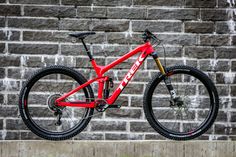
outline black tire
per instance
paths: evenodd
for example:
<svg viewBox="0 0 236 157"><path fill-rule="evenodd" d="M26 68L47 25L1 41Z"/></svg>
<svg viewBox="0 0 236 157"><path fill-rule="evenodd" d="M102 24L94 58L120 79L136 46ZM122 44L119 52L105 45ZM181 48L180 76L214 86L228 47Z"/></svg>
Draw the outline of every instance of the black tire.
<svg viewBox="0 0 236 157"><path fill-rule="evenodd" d="M26 125L32 132L41 137L48 140L65 140L71 138L81 132L88 124L93 114L94 109L88 108L80 108L66 107L62 108L56 107L52 105L53 100L64 93L69 91L79 84L82 84L86 82L86 80L81 74L70 68L62 66L53 66L42 69L33 75L30 79L26 81L20 93L19 100L19 108L20 114L23 120ZM85 99L87 101L94 99L94 95L91 87L87 86L78 94L73 97L74 100L77 97ZM59 109L62 114L61 122L63 123L54 126L58 120L56 120L55 110ZM60 90L55 88L59 88L60 86Z"/></svg>
<svg viewBox="0 0 236 157"><path fill-rule="evenodd" d="M167 138L175 140L189 140L197 137L201 135L207 131L211 127L217 116L219 105L219 101L218 94L216 88L212 82L207 75L193 67L185 66L184 65L171 67L166 69L167 73L163 75L159 73L149 82L145 91L144 100L144 105L143 105L146 118L152 127L156 131ZM179 106L177 104L176 106L170 105L170 95L164 83L164 79L167 75L173 81L171 81L175 90L177 88L180 92L176 92L177 96L182 97L183 104ZM163 99L164 95L158 96L158 94L164 94L162 93L169 95ZM156 96L155 94L156 90L159 90ZM188 89L183 90L184 86ZM166 117L162 117L162 115L166 115ZM189 118L186 120L182 118ZM203 122L200 123L201 119Z"/></svg>

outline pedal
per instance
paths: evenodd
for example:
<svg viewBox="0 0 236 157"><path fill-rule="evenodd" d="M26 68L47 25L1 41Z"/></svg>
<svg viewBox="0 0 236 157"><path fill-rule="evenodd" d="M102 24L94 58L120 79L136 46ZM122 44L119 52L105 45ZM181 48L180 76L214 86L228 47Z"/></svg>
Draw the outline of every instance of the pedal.
<svg viewBox="0 0 236 157"><path fill-rule="evenodd" d="M120 108L122 106L120 105L109 105L108 109L109 108Z"/></svg>

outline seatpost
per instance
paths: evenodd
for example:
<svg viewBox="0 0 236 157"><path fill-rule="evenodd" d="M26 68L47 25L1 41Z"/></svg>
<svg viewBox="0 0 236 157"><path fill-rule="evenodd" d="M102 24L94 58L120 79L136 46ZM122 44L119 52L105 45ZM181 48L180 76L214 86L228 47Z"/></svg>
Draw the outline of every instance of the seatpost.
<svg viewBox="0 0 236 157"><path fill-rule="evenodd" d="M89 56L90 60L90 61L94 59L93 58L85 43L83 39L85 38L80 38L83 45L86 51L88 56Z"/></svg>

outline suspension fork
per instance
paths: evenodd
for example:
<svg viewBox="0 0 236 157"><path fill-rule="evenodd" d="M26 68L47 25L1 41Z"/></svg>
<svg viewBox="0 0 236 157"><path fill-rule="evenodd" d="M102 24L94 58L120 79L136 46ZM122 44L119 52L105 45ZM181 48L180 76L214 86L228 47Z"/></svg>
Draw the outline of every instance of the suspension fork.
<svg viewBox="0 0 236 157"><path fill-rule="evenodd" d="M162 75L165 75L164 81L167 88L170 94L172 99L175 99L176 97L176 93L171 83L171 80L166 73L167 72L165 67L163 66L162 65L159 59L157 52L153 52L152 54L151 52L151 55L155 61L157 66L160 71Z"/></svg>

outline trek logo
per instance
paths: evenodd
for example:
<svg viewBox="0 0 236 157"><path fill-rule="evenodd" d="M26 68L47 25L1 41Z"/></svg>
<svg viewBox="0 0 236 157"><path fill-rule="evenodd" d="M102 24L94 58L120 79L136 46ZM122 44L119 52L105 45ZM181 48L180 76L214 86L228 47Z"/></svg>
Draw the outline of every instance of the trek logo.
<svg viewBox="0 0 236 157"><path fill-rule="evenodd" d="M143 60L145 59L145 54L144 56L140 55L136 62L134 64L131 68L130 70L120 84L118 88L118 89L122 90L127 84L130 80L134 74L140 66Z"/></svg>

